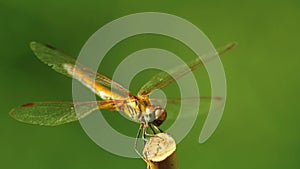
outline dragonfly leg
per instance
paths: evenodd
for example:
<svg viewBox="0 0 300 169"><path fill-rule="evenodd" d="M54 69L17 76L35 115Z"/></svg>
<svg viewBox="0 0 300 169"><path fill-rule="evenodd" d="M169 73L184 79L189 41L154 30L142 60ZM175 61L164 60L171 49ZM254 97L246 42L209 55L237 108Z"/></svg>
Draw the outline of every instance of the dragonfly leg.
<svg viewBox="0 0 300 169"><path fill-rule="evenodd" d="M162 130L158 127L152 124L149 125L151 130L153 134L150 134L146 133L147 136L154 137L158 137L162 139L164 138L162 138L156 134L159 133L163 133L163 130Z"/></svg>
<svg viewBox="0 0 300 169"><path fill-rule="evenodd" d="M154 129L152 125L150 125L150 128L153 134L156 135L157 133Z"/></svg>
<svg viewBox="0 0 300 169"><path fill-rule="evenodd" d="M149 126L150 130L151 128L152 133L148 133L147 130L148 132L148 127L144 127L143 138L145 141L149 141L145 138L148 137L152 137L156 136L156 132L153 128L152 125L146 125Z"/></svg>
<svg viewBox="0 0 300 169"><path fill-rule="evenodd" d="M143 124L140 124L136 137L134 145L134 149L139 156L147 163L146 159L142 156L138 150L138 140L140 136L142 130L144 129Z"/></svg>
<svg viewBox="0 0 300 169"><path fill-rule="evenodd" d="M147 140L148 141L146 137L151 135L147 133L148 127L144 126L142 130L143 130L142 140L143 139L144 140L144 144L146 144Z"/></svg>
<svg viewBox="0 0 300 169"><path fill-rule="evenodd" d="M163 130L162 130L158 127L152 124L150 125L149 125L153 133L153 134L157 134L157 130L159 133L163 133Z"/></svg>

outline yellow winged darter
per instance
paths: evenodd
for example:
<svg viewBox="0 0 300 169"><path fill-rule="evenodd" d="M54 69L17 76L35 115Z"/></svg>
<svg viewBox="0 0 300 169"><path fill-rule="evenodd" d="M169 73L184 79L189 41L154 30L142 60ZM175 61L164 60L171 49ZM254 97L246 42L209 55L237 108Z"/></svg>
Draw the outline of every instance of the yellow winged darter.
<svg viewBox="0 0 300 169"><path fill-rule="evenodd" d="M152 105L149 96L154 90L164 88L186 74L202 66L203 62L207 62L230 50L236 46L236 42L231 43L217 50L218 53L211 54L206 60L202 61L198 58L188 63L188 68L184 68L179 66L171 70L171 75L164 72L154 75L147 83L142 86L137 95L132 94L129 90L107 77L92 70L80 63L76 63L75 59L56 49L48 45L36 42L31 42L30 47L38 58L56 71L62 74L77 80L101 98L102 100L96 101L74 102L36 102L24 104L11 110L10 115L15 119L22 122L47 126L55 126L67 123L81 119L98 109L104 109L122 112L134 121L140 124L137 136L138 138L142 132L142 137L145 138L148 129L150 128L153 133L160 132L159 126L166 120L167 113L163 105ZM166 102L176 102L182 98L168 98ZM109 90L109 88L117 89L118 93ZM217 97L211 97L209 98L219 100L223 98ZM75 106L78 111L80 113L75 113Z"/></svg>

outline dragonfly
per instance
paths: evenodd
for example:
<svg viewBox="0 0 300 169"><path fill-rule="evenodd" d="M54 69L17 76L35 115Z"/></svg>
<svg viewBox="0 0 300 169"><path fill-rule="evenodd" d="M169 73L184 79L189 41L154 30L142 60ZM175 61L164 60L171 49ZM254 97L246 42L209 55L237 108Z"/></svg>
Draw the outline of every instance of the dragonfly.
<svg viewBox="0 0 300 169"><path fill-rule="evenodd" d="M197 69L207 62L221 55L234 48L237 43L235 42L230 43L221 48L217 49L217 53L212 54L207 60L201 61L199 58L195 59L188 63L188 67L182 68L182 66L175 67L170 74L163 72L155 74L149 81L144 84L136 95L132 94L128 89L104 75L92 70L83 64L76 62L76 59L64 53L49 45L37 42L30 42L30 48L37 57L40 60L57 72L77 80L101 98L101 100L94 101L74 102L34 102L21 105L11 110L9 114L15 119L21 122L46 126L55 126L79 120L89 115L97 109L104 109L112 111L117 111L121 112L134 121L140 124L137 135L137 139L143 133L144 138L149 128L154 132L163 132L159 127L167 119L167 112L163 105L152 104L151 100L149 96L154 90L164 88L190 72ZM167 98L167 102L175 102L182 98ZM210 99L221 99L218 97L210 97ZM77 114L75 108L81 110Z"/></svg>

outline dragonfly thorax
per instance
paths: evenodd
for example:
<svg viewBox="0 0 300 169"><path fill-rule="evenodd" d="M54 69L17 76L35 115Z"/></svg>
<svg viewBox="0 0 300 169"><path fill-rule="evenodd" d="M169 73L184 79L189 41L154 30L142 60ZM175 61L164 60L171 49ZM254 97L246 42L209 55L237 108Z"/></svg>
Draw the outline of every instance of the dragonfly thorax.
<svg viewBox="0 0 300 169"><path fill-rule="evenodd" d="M155 126L159 126L163 123L166 118L167 114L165 109L162 106L158 105L151 105L151 103L144 99L135 98L131 98L125 101L126 103L121 105L118 109L125 113L128 116L135 121L139 123L149 124L151 123L155 125Z"/></svg>

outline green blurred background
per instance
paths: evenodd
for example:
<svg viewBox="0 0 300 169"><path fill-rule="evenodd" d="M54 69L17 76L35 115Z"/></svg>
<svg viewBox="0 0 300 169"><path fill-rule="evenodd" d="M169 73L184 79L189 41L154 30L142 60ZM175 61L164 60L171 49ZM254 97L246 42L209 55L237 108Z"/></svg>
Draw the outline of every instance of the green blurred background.
<svg viewBox="0 0 300 169"><path fill-rule="evenodd" d="M225 111L221 123L212 137L204 144L197 144L199 131L203 118L198 120L197 124L190 135L178 145L177 155L179 160L180 168L203 168L208 169L227 168L234 169L247 168L251 169L282 168L296 169L300 167L299 159L300 155L300 114L298 110L299 91L300 81L298 76L300 59L298 51L299 47L300 13L300 2L295 0L277 1L261 1L257 0L249 1L191 1L187 2L171 1L151 1L146 2L132 1L73 1L69 0L55 1L14 1L0 1L0 38L1 63L0 70L1 79L0 144L0 168L22 169L26 168L35 169L70 168L74 169L91 168L146 168L144 162L140 159L129 159L116 156L102 149L90 140L77 122L57 127L40 127L20 123L9 117L8 112L14 107L23 103L35 101L46 101L71 100L71 80L55 72L42 63L33 55L28 46L29 42L33 40L48 43L72 55L76 56L87 39L100 27L113 20L132 13L149 11L170 13L188 20L200 28L210 39L216 47L234 40L239 42L238 47L222 58L227 77L228 95ZM182 44L160 36L145 36L125 40L110 52L111 57L115 56L124 57L136 50L151 47L158 47L170 50L184 58L191 52ZM126 120L121 120L114 126L124 132L129 131L130 136L134 134L138 126ZM115 66L120 62L114 58L100 69L107 75L112 75ZM133 80L139 81L139 77Z"/></svg>

